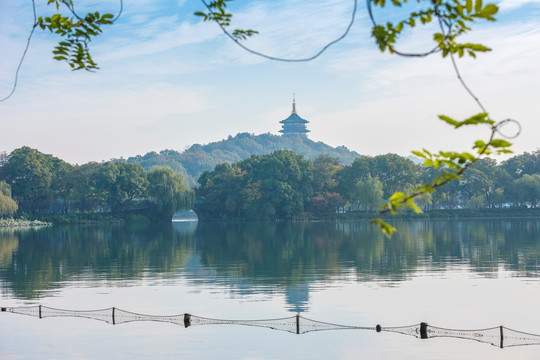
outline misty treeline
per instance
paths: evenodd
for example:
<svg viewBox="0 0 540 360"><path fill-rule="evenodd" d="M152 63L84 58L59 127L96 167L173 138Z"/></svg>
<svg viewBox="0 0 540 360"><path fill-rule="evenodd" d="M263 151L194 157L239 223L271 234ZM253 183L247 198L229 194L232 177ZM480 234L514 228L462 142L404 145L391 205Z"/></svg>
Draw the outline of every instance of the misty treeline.
<svg viewBox="0 0 540 360"><path fill-rule="evenodd" d="M426 183L446 169L425 168L406 158L393 154L389 154L372 157L364 156L356 158L351 165L343 165L336 158L322 155L311 161L291 151L281 150L268 155L253 155L249 158L232 164L226 163L216 166L214 170L204 172L199 179L200 186L196 190L195 210L201 218L286 219L297 217L328 216L340 211L377 211L385 199L397 191L412 191L418 184ZM462 176L462 181L449 184L419 198L417 203L423 210L469 208L538 207L540 200L540 151L515 156L499 164L489 157L478 161Z"/></svg>
<svg viewBox="0 0 540 360"><path fill-rule="evenodd" d="M155 167L150 171L145 171L140 165L123 162L92 162L82 165L72 165L54 156L45 154L29 147L21 147L8 154L4 153L0 154L0 190L6 198L16 203L9 208L0 204L0 216L11 215L17 211L19 215L27 215L31 216L53 214L88 213L120 213L144 209L144 214L158 220L170 220L175 212L182 208L191 209L193 201L193 192L186 184L181 174L174 173L169 167Z"/></svg>
<svg viewBox="0 0 540 360"><path fill-rule="evenodd" d="M312 160L289 150L278 150L268 154L251 156L241 161L220 164L202 173L194 190L189 189L183 176L169 167L146 164L151 170L147 171L140 165L124 161L92 162L81 165L72 165L60 159L23 146L9 154L0 154L0 215L26 214L30 215L109 212L116 213L144 209L157 218L170 219L176 210L194 208L200 219L245 219L260 220L334 216L338 211L377 211L383 201L395 192L413 190L419 183L425 183L446 169L425 168L406 158L393 154L357 157L350 165L343 165L338 158L323 154ZM517 155L499 164L495 160L487 158L477 161L462 177L462 182L452 183L418 199L418 204L423 210L469 208L536 207L540 204L540 149L532 153Z"/></svg>

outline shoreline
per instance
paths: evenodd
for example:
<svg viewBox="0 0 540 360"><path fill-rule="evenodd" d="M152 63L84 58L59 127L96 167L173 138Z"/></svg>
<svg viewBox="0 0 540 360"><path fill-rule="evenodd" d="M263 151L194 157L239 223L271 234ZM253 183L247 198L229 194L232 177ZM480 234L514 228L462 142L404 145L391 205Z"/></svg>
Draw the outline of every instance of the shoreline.
<svg viewBox="0 0 540 360"><path fill-rule="evenodd" d="M428 210L418 214L409 211L392 215L386 214L382 217L387 220L471 220L524 218L531 219L540 219L540 208L497 208L493 209L460 209ZM23 218L17 219L0 219L0 228L46 227L56 225L79 224L91 225L114 224L124 224L151 223L150 219L140 215L118 216L118 214L114 215L110 214L69 214L37 217L36 221ZM258 220L254 219L231 218L227 219L198 219L199 222L230 222L285 221L319 221L354 220L372 220L378 213L361 211L357 212L338 213L321 216L304 213L291 219Z"/></svg>
<svg viewBox="0 0 540 360"><path fill-rule="evenodd" d="M17 228L40 227L46 227L54 225L50 222L47 222L38 220L16 219L0 219L0 228Z"/></svg>
<svg viewBox="0 0 540 360"><path fill-rule="evenodd" d="M482 220L480 219L531 218L540 218L540 208L484 208L482 209L446 209L428 210L418 214L410 211L393 215L387 213L382 217L385 219L412 219L419 220L424 219L428 220L475 219ZM357 212L353 213L345 213L337 214L337 219L372 219L378 213Z"/></svg>

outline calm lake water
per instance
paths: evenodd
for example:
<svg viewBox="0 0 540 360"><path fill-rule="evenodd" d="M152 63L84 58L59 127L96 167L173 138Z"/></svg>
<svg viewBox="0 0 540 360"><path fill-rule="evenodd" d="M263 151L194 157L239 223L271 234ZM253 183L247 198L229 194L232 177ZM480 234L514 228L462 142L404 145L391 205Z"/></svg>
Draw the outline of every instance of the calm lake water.
<svg viewBox="0 0 540 360"><path fill-rule="evenodd" d="M134 312L157 315L189 314L218 319L263 319L287 317L298 314L311 319L340 324L372 327L380 323L384 327L429 323L434 326L456 329L478 329L501 325L540 335L540 219L518 219L514 220L420 221L395 223L400 231L390 241L365 222L206 224L179 222L160 227L84 226L18 230L0 230L0 306L7 307L41 305L60 309L87 310L115 307ZM540 345L500 348L479 342L453 338L420 339L405 335L367 330L344 330L320 331L299 335L264 328L234 325L210 325L185 327L168 323L141 321L117 325L83 318L42 318L2 312L0 316L0 359L360 359L539 359Z"/></svg>

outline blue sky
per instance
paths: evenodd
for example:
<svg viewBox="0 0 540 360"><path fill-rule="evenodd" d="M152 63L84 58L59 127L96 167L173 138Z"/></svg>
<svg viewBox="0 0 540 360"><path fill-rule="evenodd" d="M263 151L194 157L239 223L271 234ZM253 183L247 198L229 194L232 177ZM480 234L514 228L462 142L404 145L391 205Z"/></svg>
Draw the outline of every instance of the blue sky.
<svg viewBox="0 0 540 360"><path fill-rule="evenodd" d="M102 69L94 73L70 71L67 65L51 59L56 38L39 30L35 33L20 72L16 91L10 99L0 104L0 151L8 151L27 145L74 163L105 160L167 149L182 150L195 143L210 143L241 132L278 134L279 121L290 115L292 96L295 92L298 114L309 121L310 139L336 146L343 145L362 154L375 155L391 152L406 156L416 149L468 151L476 139L488 139L489 129L453 130L439 120L436 114L445 114L459 119L481 111L458 83L449 60L436 55L423 59L410 59L380 53L370 35L370 25L364 1L360 1L355 23L346 39L332 47L316 60L305 63L286 63L267 60L245 52L225 37L214 23L201 23L192 13L203 8L196 0L124 0L124 11L119 20L92 43L93 56ZM540 0L502 0L497 22L479 24L467 38L472 42L482 42L494 50L475 59L459 59L458 63L464 78L496 120L514 118L522 124L523 134L513 142L516 153L540 148L538 112L540 101L540 49ZM234 27L255 28L261 34L244 43L256 50L275 56L294 58L310 56L343 32L349 22L353 0L311 0L308 7L305 0L271 1L237 0L232 3ZM33 22L32 1L0 1L0 99L10 92L17 67ZM424 49L433 46L427 29L405 36L402 49ZM91 6L103 12L117 13L119 1L82 1L75 2L80 13ZM38 0L38 16L50 14L53 9L45 7L46 0ZM377 13L381 22L394 13Z"/></svg>

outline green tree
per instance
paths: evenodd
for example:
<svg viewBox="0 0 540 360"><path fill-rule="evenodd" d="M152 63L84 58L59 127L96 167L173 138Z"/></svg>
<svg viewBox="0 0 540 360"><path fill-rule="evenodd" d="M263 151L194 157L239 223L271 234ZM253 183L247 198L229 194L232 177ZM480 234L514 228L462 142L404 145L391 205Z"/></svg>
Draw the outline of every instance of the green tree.
<svg viewBox="0 0 540 360"><path fill-rule="evenodd" d="M515 179L527 174L531 175L536 174L540 174L540 149L532 153L525 152L525 153L511 157L511 158L503 162L501 166L511 177Z"/></svg>
<svg viewBox="0 0 540 360"><path fill-rule="evenodd" d="M378 210L383 203L383 194L384 194L382 181L380 181L378 177L372 177L369 175L364 181L358 181L355 186L354 189L353 201L360 207L362 207L367 211L371 211Z"/></svg>
<svg viewBox="0 0 540 360"><path fill-rule="evenodd" d="M2 168L3 180L7 182L11 187L13 197L17 200L21 209L35 212L55 210L53 211L59 211L58 206L57 200L64 200L67 195L66 181L72 166L62 160L47 154L44 154L35 149L26 146L14 150L9 156L7 162Z"/></svg>
<svg viewBox="0 0 540 360"><path fill-rule="evenodd" d="M181 174L175 174L170 167L156 167L147 174L148 184L147 195L155 205L157 218L163 220L171 220L175 212L181 209L190 209L193 204L193 193L186 184Z"/></svg>
<svg viewBox="0 0 540 360"><path fill-rule="evenodd" d="M530 175L525 173L521 178L514 180L513 185L516 198L521 204L528 204L531 208L536 208L540 201L540 175L538 174Z"/></svg>
<svg viewBox="0 0 540 360"><path fill-rule="evenodd" d="M18 207L17 203L11 198L11 190L10 185L3 181L0 181L0 217L8 216L11 217L17 211Z"/></svg>
<svg viewBox="0 0 540 360"><path fill-rule="evenodd" d="M485 201L485 205L489 208L500 206L504 203L504 189L509 187L511 181L511 177L503 167L498 165L495 159L487 158L477 160L471 168L471 173L475 170L479 171L473 182L475 195L482 195Z"/></svg>
<svg viewBox="0 0 540 360"><path fill-rule="evenodd" d="M469 201L474 200L474 207L483 207L486 203L486 194L491 193L494 189L494 182L487 174L475 168L471 168L462 178L460 186L461 191L460 192L462 203L466 204Z"/></svg>
<svg viewBox="0 0 540 360"><path fill-rule="evenodd" d="M304 157L288 150L279 150L269 155L254 155L249 158L238 163L238 167L246 171L247 180L253 183L260 182L260 190L262 197L258 199L251 215L267 219L278 218L290 218L303 211L310 200L313 190L312 186L313 174L312 169L314 164L309 160L305 160Z"/></svg>
<svg viewBox="0 0 540 360"><path fill-rule="evenodd" d="M361 156L363 157L356 158L350 166L346 166L339 172L338 177L338 187L339 191L346 200L352 201L354 197L354 191L357 182L366 180L371 174L371 158L366 156Z"/></svg>
<svg viewBox="0 0 540 360"><path fill-rule="evenodd" d="M425 210L429 208L433 205L433 197L432 193L426 193L418 197L418 205L419 205L421 209Z"/></svg>
<svg viewBox="0 0 540 360"><path fill-rule="evenodd" d="M313 162L313 192L316 194L323 194L336 191L338 184L338 174L343 168L343 166L338 159L321 153Z"/></svg>
<svg viewBox="0 0 540 360"><path fill-rule="evenodd" d="M373 157L370 174L376 175L383 185L385 199L389 197L398 190L416 185L420 174L420 167L408 159L395 154L387 154Z"/></svg>
<svg viewBox="0 0 540 360"><path fill-rule="evenodd" d="M71 211L76 210L84 212L92 212L105 209L106 207L107 193L104 188L99 186L99 178L102 170L102 166L107 166L94 162L90 162L79 166L75 166L68 176L67 182L67 186L69 190L68 199Z"/></svg>
<svg viewBox="0 0 540 360"><path fill-rule="evenodd" d="M144 169L140 165L121 162L108 162L103 165L97 179L97 186L99 192L106 196L106 200L113 211L121 211L125 209L132 200L139 199L143 199L148 183Z"/></svg>
<svg viewBox="0 0 540 360"><path fill-rule="evenodd" d="M421 168L410 160L395 154L387 154L373 157L365 156L356 159L351 165L344 168L339 175L339 188L341 193L348 201L354 198L355 189L358 182L363 182L367 180L371 177L377 177L382 184L384 194L382 198L387 198L396 191L408 187L414 187L420 177L421 172Z"/></svg>
<svg viewBox="0 0 540 360"><path fill-rule="evenodd" d="M9 159L9 155L6 151L2 151L1 153L0 151L0 179L2 179L5 177L4 174L4 168L6 164L7 164Z"/></svg>
<svg viewBox="0 0 540 360"><path fill-rule="evenodd" d="M49 167L48 167L45 155L37 150L26 146L15 150L10 154L8 162L4 167L5 169L4 178L7 183L11 185L12 192L13 196L23 198L27 200L37 200L51 197L50 188L53 176Z"/></svg>
<svg viewBox="0 0 540 360"><path fill-rule="evenodd" d="M247 181L244 177L246 173L237 167L226 163L217 165L213 171L206 171L199 177L198 182L202 185L196 189L196 197L195 210L201 220L208 218L219 218L240 216L240 210L251 206L247 204L241 204L240 190Z"/></svg>
<svg viewBox="0 0 540 360"><path fill-rule="evenodd" d="M304 211L310 201L312 193L312 162L289 150L278 150L271 154L265 155L253 155L249 158L231 165L227 163L217 165L213 171L204 172L199 179L200 187L196 189L195 210L198 214L200 219L211 218L246 217L252 219L286 219Z"/></svg>

